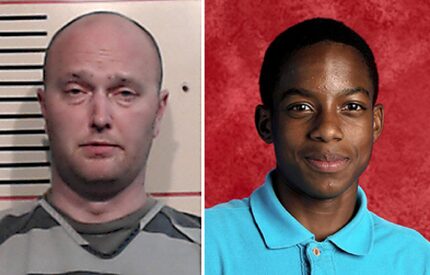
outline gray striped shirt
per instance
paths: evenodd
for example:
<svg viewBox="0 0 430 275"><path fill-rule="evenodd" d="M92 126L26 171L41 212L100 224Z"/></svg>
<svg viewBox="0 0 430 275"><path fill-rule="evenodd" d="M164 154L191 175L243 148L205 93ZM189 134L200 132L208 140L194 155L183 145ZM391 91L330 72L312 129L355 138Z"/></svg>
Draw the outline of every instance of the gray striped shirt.
<svg viewBox="0 0 430 275"><path fill-rule="evenodd" d="M158 202L154 203L136 223L135 228L119 243L117 248L107 253L101 252L76 231L64 217L43 198L38 201L30 203L21 207L0 212L0 274L14 275L37 274L120 274L124 275L145 274L159 275L168 274L200 274L200 218L177 211Z"/></svg>

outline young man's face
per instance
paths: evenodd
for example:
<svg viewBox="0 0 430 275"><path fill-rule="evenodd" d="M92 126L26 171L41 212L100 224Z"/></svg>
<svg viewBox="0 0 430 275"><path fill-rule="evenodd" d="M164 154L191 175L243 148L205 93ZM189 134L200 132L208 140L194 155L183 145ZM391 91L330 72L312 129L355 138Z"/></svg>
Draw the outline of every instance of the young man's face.
<svg viewBox="0 0 430 275"><path fill-rule="evenodd" d="M277 162L277 176L292 189L311 198L326 199L337 197L356 183L360 175L365 169L371 156L372 146L382 130L383 110L381 105L373 106L372 101L374 90L367 67L360 53L354 47L332 42L321 42L300 50L289 59L282 69L280 80L273 97L273 109L268 116L268 120L271 135L268 141L273 141Z"/></svg>

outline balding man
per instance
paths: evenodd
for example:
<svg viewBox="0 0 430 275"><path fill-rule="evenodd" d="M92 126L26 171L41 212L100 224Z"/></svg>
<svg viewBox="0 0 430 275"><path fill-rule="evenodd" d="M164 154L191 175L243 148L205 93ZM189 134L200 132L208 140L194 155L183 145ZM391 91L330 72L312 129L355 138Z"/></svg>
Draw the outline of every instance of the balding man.
<svg viewBox="0 0 430 275"><path fill-rule="evenodd" d="M146 195L144 185L147 160L153 139L157 136L161 119L165 110L168 96L167 91L161 90L162 74L161 56L157 44L151 34L137 23L122 15L108 12L98 12L84 15L70 22L56 33L50 43L45 57L44 76L44 89L37 92L44 118L52 155L52 187L39 201L1 214L0 229L0 274L200 274L200 222L198 218L172 209Z"/></svg>

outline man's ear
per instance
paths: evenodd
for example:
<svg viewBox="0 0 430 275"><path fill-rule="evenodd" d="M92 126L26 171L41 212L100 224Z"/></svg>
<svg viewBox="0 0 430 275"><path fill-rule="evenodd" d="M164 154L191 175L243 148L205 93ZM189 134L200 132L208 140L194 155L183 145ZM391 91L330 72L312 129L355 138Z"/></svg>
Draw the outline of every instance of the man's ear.
<svg viewBox="0 0 430 275"><path fill-rule="evenodd" d="M378 139L382 132L384 123L384 109L382 104L376 104L373 109L373 142L376 142L377 138Z"/></svg>
<svg viewBox="0 0 430 275"><path fill-rule="evenodd" d="M255 125L259 135L267 144L273 143L272 124L271 113L270 109L266 106L262 105L258 105L256 108L255 115Z"/></svg>
<svg viewBox="0 0 430 275"><path fill-rule="evenodd" d="M161 121L165 112L168 100L169 93L168 92L166 89L160 91L158 97L159 97L158 104L158 109L156 113L155 121L154 122L154 126L153 137L155 138L159 133L160 129Z"/></svg>
<svg viewBox="0 0 430 275"><path fill-rule="evenodd" d="M47 119L46 112L46 91L42 88L38 88L37 91L37 96L41 111L43 116L45 120L45 126L44 124L45 133L48 133L47 126L47 122L46 117Z"/></svg>
<svg viewBox="0 0 430 275"><path fill-rule="evenodd" d="M44 118L46 118L46 99L45 90L42 88L38 88L37 91L37 96L41 111Z"/></svg>

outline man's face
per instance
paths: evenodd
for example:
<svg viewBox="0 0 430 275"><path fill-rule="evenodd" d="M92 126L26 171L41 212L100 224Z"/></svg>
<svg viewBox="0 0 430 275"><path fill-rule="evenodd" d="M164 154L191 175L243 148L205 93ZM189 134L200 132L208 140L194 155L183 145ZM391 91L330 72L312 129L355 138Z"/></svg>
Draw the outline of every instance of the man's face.
<svg viewBox="0 0 430 275"><path fill-rule="evenodd" d="M273 109L269 114L271 136L268 141L274 143L277 165L277 176L292 189L308 197L319 199L333 198L341 194L356 183L360 175L365 169L371 156L372 146L382 130L383 110L381 105L373 106L372 101L374 88L368 73L368 68L360 54L354 47L332 42L321 42L300 50L289 59L282 69L280 80L273 99Z"/></svg>
<svg viewBox="0 0 430 275"><path fill-rule="evenodd" d="M59 180L65 183L73 190L82 196L93 199L105 199L113 196L135 181L143 182L146 162L153 138L157 135L159 122L167 100L167 93L158 92L160 66L155 49L146 35L134 25L116 16L101 15L82 20L64 31L52 45L47 66L45 91L38 91L49 137L53 161L53 183Z"/></svg>

